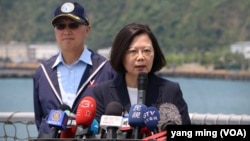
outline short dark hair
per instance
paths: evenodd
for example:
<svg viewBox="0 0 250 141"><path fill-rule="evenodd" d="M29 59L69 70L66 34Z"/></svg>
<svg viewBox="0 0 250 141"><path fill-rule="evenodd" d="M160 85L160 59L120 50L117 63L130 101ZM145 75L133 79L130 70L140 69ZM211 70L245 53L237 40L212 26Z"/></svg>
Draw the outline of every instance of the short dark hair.
<svg viewBox="0 0 250 141"><path fill-rule="evenodd" d="M158 42L155 36L151 30L148 25L144 24L136 23L131 23L122 28L116 36L113 42L110 55L110 61L111 65L115 71L116 70L119 73L125 73L126 71L123 62L123 60L127 50L128 50L130 45L135 37L142 34L147 34L151 40L153 45L155 55L154 56L153 65L151 71L148 73L153 73L160 70L161 69L166 65L166 61L163 53L162 52Z"/></svg>

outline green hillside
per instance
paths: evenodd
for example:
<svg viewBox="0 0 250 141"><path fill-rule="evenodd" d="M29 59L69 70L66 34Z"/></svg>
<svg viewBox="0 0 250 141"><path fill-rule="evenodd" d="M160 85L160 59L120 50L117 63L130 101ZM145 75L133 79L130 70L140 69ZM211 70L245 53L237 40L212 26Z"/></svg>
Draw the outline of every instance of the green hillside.
<svg viewBox="0 0 250 141"><path fill-rule="evenodd" d="M250 38L250 0L78 0L87 10L92 28L87 44L90 48L95 50L101 48L105 48L110 46L114 37L121 28L127 24L133 22L140 22L149 24L157 37L161 46L165 53L184 53L186 54L198 52L221 52L229 49L231 43L243 41L248 41ZM57 0L0 0L0 11L1 15L0 22L0 40L4 42L17 41L33 43L42 42L55 42L53 27L52 28L51 21L56 5L63 1Z"/></svg>

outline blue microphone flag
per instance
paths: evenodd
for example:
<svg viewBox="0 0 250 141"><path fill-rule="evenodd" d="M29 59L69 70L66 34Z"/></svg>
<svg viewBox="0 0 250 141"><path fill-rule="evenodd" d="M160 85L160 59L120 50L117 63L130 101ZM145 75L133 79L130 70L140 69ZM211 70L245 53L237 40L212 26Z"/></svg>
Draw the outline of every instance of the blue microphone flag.
<svg viewBox="0 0 250 141"><path fill-rule="evenodd" d="M47 122L50 126L55 127L56 127L60 130L65 130L66 128L67 123L68 119L68 117L66 113L64 111L60 110L51 110L49 114L49 116Z"/></svg>
<svg viewBox="0 0 250 141"><path fill-rule="evenodd" d="M145 126L151 131L157 130L158 127L157 126L160 119L160 115L158 109L154 107L150 106L152 107L148 107L146 112L144 114L144 118Z"/></svg>
<svg viewBox="0 0 250 141"><path fill-rule="evenodd" d="M132 106L129 111L129 116L128 121L130 126L135 127L144 127L145 125L143 117L144 113L147 109L147 107L143 104L136 104Z"/></svg>

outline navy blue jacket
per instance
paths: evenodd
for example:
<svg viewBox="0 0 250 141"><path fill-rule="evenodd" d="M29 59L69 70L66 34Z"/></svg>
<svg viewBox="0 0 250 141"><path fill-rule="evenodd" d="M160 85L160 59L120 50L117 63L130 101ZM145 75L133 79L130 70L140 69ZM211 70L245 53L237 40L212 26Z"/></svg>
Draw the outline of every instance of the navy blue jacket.
<svg viewBox="0 0 250 141"><path fill-rule="evenodd" d="M191 124L191 123L188 111L188 107L184 99L183 100L183 95L179 85L178 83L165 79L155 75L156 74L149 74L148 77L148 83L146 91L145 104L147 106L153 106L157 108L159 108L160 105L164 103L171 103L175 105L178 109L181 115L182 120L182 124ZM108 81L101 84L97 86L93 89L93 97L95 97L97 105L96 120L100 121L101 116L104 114L107 106L110 102L115 101L119 102L125 109L125 111L129 111L131 105L124 76L119 75L119 77L117 77L113 80Z"/></svg>
<svg viewBox="0 0 250 141"><path fill-rule="evenodd" d="M39 131L39 133L48 133L49 131L48 126L46 122L46 119L51 109L52 110L56 110L63 103L59 102L62 101L59 86L57 75L57 70L56 68L52 69L52 67L58 55L53 56L53 57L46 61L42 62L56 90L59 94L59 96L56 96L56 95L51 88L47 79L43 71L41 66L38 67L34 75L33 80L33 87L34 93L33 91L34 102L35 122L37 127ZM108 61L106 63L101 69L94 77L92 80L93 84L89 83L88 83L75 100L73 105L72 108L72 112L76 114L77 107L81 99L85 96L86 96L90 89L94 86L102 82L112 79L116 73L114 71L111 67ZM80 84L78 90L88 78L98 67L102 62L106 60L107 59L93 52L92 53L91 57L93 66L87 64L86 70L83 75L84 76L78 76L82 78L81 79Z"/></svg>

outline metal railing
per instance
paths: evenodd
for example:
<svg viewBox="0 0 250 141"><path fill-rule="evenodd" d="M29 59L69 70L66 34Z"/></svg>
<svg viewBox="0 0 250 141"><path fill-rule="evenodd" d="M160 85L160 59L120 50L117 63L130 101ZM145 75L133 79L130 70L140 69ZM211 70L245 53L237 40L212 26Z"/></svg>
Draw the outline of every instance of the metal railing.
<svg viewBox="0 0 250 141"><path fill-rule="evenodd" d="M7 141L10 137L13 140L29 140L37 137L37 130L34 121L34 113L32 112L0 112L0 141L5 140ZM232 115L218 114L209 114L190 113L191 124L194 125L250 125L250 115L238 115L230 114Z"/></svg>

